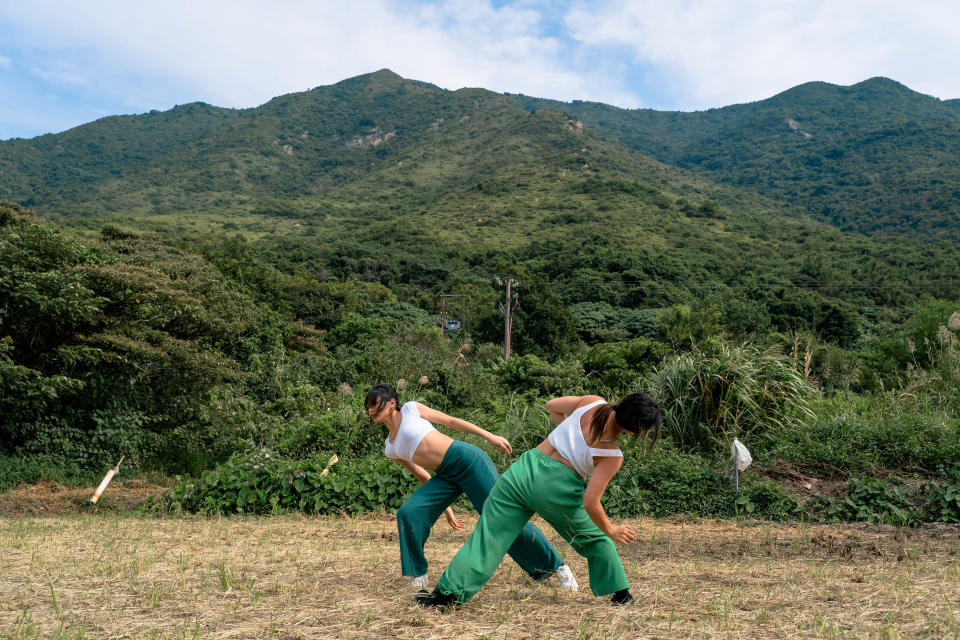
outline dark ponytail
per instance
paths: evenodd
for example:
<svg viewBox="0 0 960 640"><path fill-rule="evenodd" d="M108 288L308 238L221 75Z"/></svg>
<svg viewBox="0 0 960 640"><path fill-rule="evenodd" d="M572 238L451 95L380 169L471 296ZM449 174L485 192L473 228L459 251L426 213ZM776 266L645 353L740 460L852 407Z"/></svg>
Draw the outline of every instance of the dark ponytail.
<svg viewBox="0 0 960 640"><path fill-rule="evenodd" d="M598 407L591 420L590 435L591 442L596 442L602 435L609 416L613 413L616 421L619 426L637 437L644 436L650 439L649 444L651 448L658 438L662 427L662 413L657 403L647 394L636 392L626 396L616 405L605 404Z"/></svg>
<svg viewBox="0 0 960 640"><path fill-rule="evenodd" d="M613 405L606 403L596 408L591 419L590 430L590 442L594 443L601 438L609 416L614 410Z"/></svg>

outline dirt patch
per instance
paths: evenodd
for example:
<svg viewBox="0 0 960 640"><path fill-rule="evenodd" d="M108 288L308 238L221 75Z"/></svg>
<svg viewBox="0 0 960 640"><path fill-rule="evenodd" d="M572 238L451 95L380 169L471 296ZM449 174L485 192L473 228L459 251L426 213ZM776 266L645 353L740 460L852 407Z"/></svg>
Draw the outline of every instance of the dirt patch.
<svg viewBox="0 0 960 640"><path fill-rule="evenodd" d="M704 520L692 518L644 520L638 540L626 552L639 558L655 558L667 561L703 558L718 559L744 557L762 557L779 559L808 558L849 561L884 559L898 561L921 556L948 558L960 558L960 525L929 524L914 528L858 523L838 525L801 523L768 523L756 521L739 522L731 520Z"/></svg>
<svg viewBox="0 0 960 640"><path fill-rule="evenodd" d="M70 488L55 482L43 482L31 485L24 485L0 494L0 515L6 516L29 515L61 515L93 511L108 512L123 512L132 510L149 497L158 495L165 491L166 487L135 479L112 482L96 504L89 503L96 487L84 488Z"/></svg>
<svg viewBox="0 0 960 640"><path fill-rule="evenodd" d="M771 465L757 465L753 472L774 482L790 495L803 501L818 495L826 495L838 497L844 493L847 483L838 470L831 468L823 469L821 475L812 475L804 472L795 466L785 462L779 462Z"/></svg>

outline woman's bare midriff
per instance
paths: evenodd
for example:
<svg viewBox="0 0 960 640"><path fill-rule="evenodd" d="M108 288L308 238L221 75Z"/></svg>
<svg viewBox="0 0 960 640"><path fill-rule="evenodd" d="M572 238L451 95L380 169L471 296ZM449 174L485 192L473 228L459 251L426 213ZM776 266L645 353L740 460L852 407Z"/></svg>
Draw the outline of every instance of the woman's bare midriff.
<svg viewBox="0 0 960 640"><path fill-rule="evenodd" d="M535 448L549 457L558 461L567 466L576 472L576 471L568 460L559 454L547 438L540 443Z"/></svg>
<svg viewBox="0 0 960 640"><path fill-rule="evenodd" d="M413 456L413 462L419 466L431 471L435 471L440 465L446 453L453 441L453 439L439 431L435 430L427 433L419 444Z"/></svg>

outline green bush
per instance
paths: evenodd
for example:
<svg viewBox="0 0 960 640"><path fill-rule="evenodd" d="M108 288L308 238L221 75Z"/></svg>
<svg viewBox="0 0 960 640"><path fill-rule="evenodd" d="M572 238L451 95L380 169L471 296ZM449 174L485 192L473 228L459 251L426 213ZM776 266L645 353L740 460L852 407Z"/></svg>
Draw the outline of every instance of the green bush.
<svg viewBox="0 0 960 640"><path fill-rule="evenodd" d="M950 416L918 413L898 398L845 395L835 397L817 405L817 418L771 434L768 457L789 461L808 472L821 476L844 477L851 473L898 470L931 474L942 465L950 466L960 464L960 422Z"/></svg>
<svg viewBox="0 0 960 640"><path fill-rule="evenodd" d="M625 340L642 337L654 339L659 335L655 322L658 313L658 309L632 309L613 306L604 302L583 302L571 306L570 311L575 320L579 336L589 344Z"/></svg>
<svg viewBox="0 0 960 640"><path fill-rule="evenodd" d="M911 526L919 524L922 520L922 510L916 504L918 490L905 487L902 479L891 476L886 483L876 478L865 476L852 478L848 481L846 494L839 498L828 496L819 496L814 503L813 508L820 511L820 519L830 522L854 521L889 524L901 526Z"/></svg>
<svg viewBox="0 0 960 640"><path fill-rule="evenodd" d="M208 514L259 514L293 512L316 514L358 514L381 509L396 510L419 485L416 480L399 466L380 456L341 461L327 469L333 459L327 455L316 455L300 460L291 460L263 448L236 454L225 462L193 479L180 480L158 499L148 502L142 507L145 511L162 513L189 512Z"/></svg>
<svg viewBox="0 0 960 640"><path fill-rule="evenodd" d="M557 396L583 392L583 368L576 362L562 361L552 364L535 355L514 356L493 366L494 373L498 376L501 386L510 391L518 393L532 392L542 396Z"/></svg>
<svg viewBox="0 0 960 640"><path fill-rule="evenodd" d="M655 363L660 363L667 352L667 346L647 338L638 338L625 342L601 344L596 345L589 349L582 359L583 368L588 380L588 387L592 389L598 388L609 390L611 396L620 397L630 390L637 377L649 373Z"/></svg>
<svg viewBox="0 0 960 640"><path fill-rule="evenodd" d="M752 346L733 347L722 343L710 343L689 353L666 359L658 370L639 380L636 386L647 389L659 403L664 413L664 430L680 446L688 450L710 451L724 449L735 436L742 438L763 436L772 431L781 431L798 423L798 419L812 417L809 402L814 392L788 358L764 354Z"/></svg>
<svg viewBox="0 0 960 640"><path fill-rule="evenodd" d="M799 503L771 482L758 482L750 478L743 478L739 493L718 473L711 470L710 461L697 455L679 452L668 442L659 442L647 455L628 451L623 466L611 482L604 499L605 509L612 515L622 517L650 516L661 517L685 514L707 517L727 518L738 515L773 520L787 520L802 517L803 510Z"/></svg>
<svg viewBox="0 0 960 640"><path fill-rule="evenodd" d="M942 471L941 475L945 478L943 482L931 485L927 505L928 517L930 521L953 523L960 523L960 463L951 469Z"/></svg>

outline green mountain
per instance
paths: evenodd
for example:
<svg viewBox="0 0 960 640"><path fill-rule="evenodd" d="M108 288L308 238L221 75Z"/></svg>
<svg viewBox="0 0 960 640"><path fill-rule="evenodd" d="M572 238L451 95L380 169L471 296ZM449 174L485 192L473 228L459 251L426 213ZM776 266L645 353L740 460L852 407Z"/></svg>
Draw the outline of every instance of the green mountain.
<svg viewBox="0 0 960 640"><path fill-rule="evenodd" d="M236 111L194 103L162 113L106 118L60 134L0 143L0 198L26 204L39 213L75 227L99 228L105 223L157 230L221 251L217 237L227 232L255 241L255 254L282 270L323 280L355 277L387 285L404 298L428 309L439 290L466 290L476 322L495 341L499 290L491 283L494 273L509 273L522 281L521 336L525 325L535 348L558 354L570 327L556 309L571 308L581 317L620 327L626 336L643 334L645 318L626 314L684 303L716 305L733 331L808 329L841 343L855 339L862 319L878 318L882 306L900 307L923 297L960 297L954 276L960 263L952 245L865 238L807 219L802 212L745 189L720 185L692 171L662 163L615 140L607 130L554 109L523 110L513 98L480 89L449 91L382 71L309 91L279 97L258 108ZM802 145L811 139L790 129L789 144Z"/></svg>
<svg viewBox="0 0 960 640"><path fill-rule="evenodd" d="M682 167L721 183L743 187L804 210L841 228L865 233L960 240L960 122L960 100L943 101L915 92L887 78L874 78L849 87L811 81L766 100L691 113L620 109L602 104L586 102L563 103L517 95L512 100L528 109L555 108L571 114L599 132L667 163Z"/></svg>

